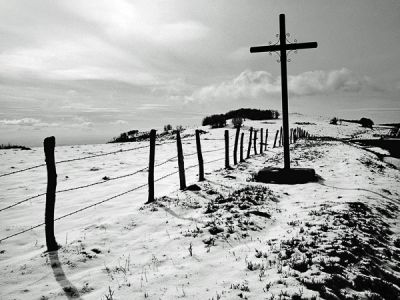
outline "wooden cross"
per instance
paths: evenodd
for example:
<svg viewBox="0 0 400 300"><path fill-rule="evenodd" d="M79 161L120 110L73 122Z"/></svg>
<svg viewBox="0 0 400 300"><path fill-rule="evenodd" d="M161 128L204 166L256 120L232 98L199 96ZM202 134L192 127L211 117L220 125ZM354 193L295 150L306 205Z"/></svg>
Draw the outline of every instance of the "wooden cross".
<svg viewBox="0 0 400 300"><path fill-rule="evenodd" d="M251 53L280 51L281 73L282 99L283 130L284 160L284 169L290 169L289 139L289 129L288 106L288 101L287 78L287 50L293 50L313 48L317 48L317 42L296 43L292 43L286 44L285 14L280 14L279 19L280 31L279 36L280 44L278 45L263 46L251 47L250 50Z"/></svg>

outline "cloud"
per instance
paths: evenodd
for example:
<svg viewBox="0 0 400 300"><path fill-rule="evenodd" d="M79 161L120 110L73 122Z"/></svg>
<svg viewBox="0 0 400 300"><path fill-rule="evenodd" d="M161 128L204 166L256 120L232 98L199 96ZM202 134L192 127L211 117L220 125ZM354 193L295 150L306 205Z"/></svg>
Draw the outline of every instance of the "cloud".
<svg viewBox="0 0 400 300"><path fill-rule="evenodd" d="M190 96L185 98L186 100L204 102L215 100L256 98L268 95L280 95L281 89L281 83L280 76L275 77L271 74L265 71L254 71L246 70L233 79L225 81L224 82L203 87L197 90ZM374 88L369 78L360 76L345 68L339 70L325 71L317 71L305 72L298 75L288 77L288 88L290 94L298 96L306 96L324 94L330 94L340 92L358 92L365 88L369 87Z"/></svg>
<svg viewBox="0 0 400 300"><path fill-rule="evenodd" d="M110 122L111 125L124 125L128 123L127 121L123 120L118 120Z"/></svg>
<svg viewBox="0 0 400 300"><path fill-rule="evenodd" d="M23 118L21 119L6 119L0 120L0 124L4 126L16 126L33 127L37 128L48 127L55 127L60 125L57 123L52 123L42 122L41 120L32 118Z"/></svg>

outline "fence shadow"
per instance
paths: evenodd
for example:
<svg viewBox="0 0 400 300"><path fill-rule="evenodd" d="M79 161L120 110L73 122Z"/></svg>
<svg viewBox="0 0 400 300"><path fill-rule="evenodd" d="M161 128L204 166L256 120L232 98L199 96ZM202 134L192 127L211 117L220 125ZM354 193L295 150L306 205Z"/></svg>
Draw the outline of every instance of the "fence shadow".
<svg viewBox="0 0 400 300"><path fill-rule="evenodd" d="M53 252L49 252L49 255L51 267L53 271L54 277L65 293L68 299L81 299L80 294L76 287L69 281L64 272L62 266L61 262L59 261L58 252L59 251L51 251Z"/></svg>

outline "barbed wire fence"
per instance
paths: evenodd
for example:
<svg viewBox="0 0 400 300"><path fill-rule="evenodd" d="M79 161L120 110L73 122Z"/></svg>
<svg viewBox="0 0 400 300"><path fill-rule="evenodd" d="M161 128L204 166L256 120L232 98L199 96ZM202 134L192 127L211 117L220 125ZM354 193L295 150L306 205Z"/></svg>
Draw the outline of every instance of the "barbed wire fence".
<svg viewBox="0 0 400 300"><path fill-rule="evenodd" d="M46 241L48 251L57 250L53 248L56 244L54 234L54 222L63 219L94 207L143 188L149 187L149 195L153 194L146 203L150 203L156 201L154 194L154 183L160 181L173 175L178 174L181 182L180 189L184 190L186 188L185 175L185 171L199 166L199 181L205 180L204 171L204 165L225 160L225 168L231 168L229 161L230 151L229 142L234 142L234 149L232 154L234 165L245 161L244 154L244 132L240 134L241 128L237 127L235 136L229 138L229 130L225 130L224 138L204 138L203 141L225 141L224 147L214 149L205 151L201 150L201 130L196 130L195 134L195 138L188 137L180 138L180 134L178 131L176 140L168 141L162 140L157 143L155 134L150 134L150 144L108 152L100 153L69 159L52 162L51 157L54 157L55 138L53 147L46 148L46 137L45 142L45 149L46 163L37 165L7 173L0 174L0 178L28 171L46 166L47 170L48 179L46 192L31 196L2 208L0 208L0 213L8 210L34 199L46 196L46 205L45 222L34 225L28 228L9 235L0 239L0 243L11 238L41 227L45 225ZM133 172L113 177L106 177L102 180L87 184L56 191L55 186L53 192L50 187L52 179L56 183L56 178L51 178L57 176L55 171L56 165L61 164L107 156L149 148L150 153L155 153L155 146L177 143L178 154L156 164L155 165L154 156L150 155L149 162L149 166L137 170ZM156 178L149 176L148 182L137 186L102 200L83 207L58 217L54 219L55 196L56 194L68 192L108 183L114 181L132 176L146 171L150 174L154 174L154 168L159 167L177 159L179 167L178 170L168 173L160 177ZM254 150L254 154L257 155L257 146L261 147L259 153L263 155L263 150L267 150L268 138L268 129L265 130L265 140L263 134L263 129L257 130L252 127L248 129L242 129L242 131L249 132L248 144L249 146L247 158L249 158L249 150L253 144ZM308 132L300 128L290 129L290 143L295 143L298 139L311 137ZM196 151L185 155L178 149L182 147L182 142L196 142ZM225 155L221 157L204 162L201 154L219 152L225 150ZM183 166L184 157L189 157L198 155L198 162L186 167ZM274 143L272 147L275 148L279 129L276 133ZM260 132L260 140L257 144L257 132ZM237 154L238 149L240 152L240 160L238 163ZM48 227L53 236L49 236ZM282 140L282 132L279 139ZM54 168L54 174L50 171Z"/></svg>

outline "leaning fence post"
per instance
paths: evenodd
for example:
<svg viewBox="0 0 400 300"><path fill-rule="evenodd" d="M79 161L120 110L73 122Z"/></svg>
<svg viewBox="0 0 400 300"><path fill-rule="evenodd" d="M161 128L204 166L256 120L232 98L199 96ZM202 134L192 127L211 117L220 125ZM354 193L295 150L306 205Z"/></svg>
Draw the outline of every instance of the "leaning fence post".
<svg viewBox="0 0 400 300"><path fill-rule="evenodd" d="M229 163L229 131L227 130L226 129L224 134L225 140L225 168L230 168Z"/></svg>
<svg viewBox="0 0 400 300"><path fill-rule="evenodd" d="M205 180L204 175L204 165L202 153L201 147L200 136L200 131L198 130L195 131L196 137L196 141L197 153L199 165L199 181L203 181Z"/></svg>
<svg viewBox="0 0 400 300"><path fill-rule="evenodd" d="M265 146L264 150L267 150L267 146L268 136L268 128L266 129L265 140Z"/></svg>
<svg viewBox="0 0 400 300"><path fill-rule="evenodd" d="M282 126L280 127L279 142L279 147L281 147L282 143Z"/></svg>
<svg viewBox="0 0 400 300"><path fill-rule="evenodd" d="M254 144L254 154L257 155L257 132L259 131L255 130L254 131L254 140L253 138Z"/></svg>
<svg viewBox="0 0 400 300"><path fill-rule="evenodd" d="M277 147L276 146L276 143L279 132L279 130L277 130L276 133L274 141L273 148Z"/></svg>
<svg viewBox="0 0 400 300"><path fill-rule="evenodd" d="M178 163L179 173L180 185L180 189L183 190L186 188L185 170L184 165L184 159L183 155L182 144L179 130L177 130L177 143Z"/></svg>
<svg viewBox="0 0 400 300"><path fill-rule="evenodd" d="M237 163L237 154L239 138L240 130L240 126L238 126L236 130L235 140L234 149L234 155L233 157L234 161L234 165L238 164Z"/></svg>
<svg viewBox="0 0 400 300"><path fill-rule="evenodd" d="M45 157L47 172L47 186L46 195L45 218L45 235L46 239L47 251L56 251L59 247L56 241L54 233L54 215L56 195L57 177L54 152L55 146L55 137L51 136L44 139L44 149Z"/></svg>
<svg viewBox="0 0 400 300"><path fill-rule="evenodd" d="M247 153L247 158L246 156L247 160L250 156L251 147L252 143L252 139L253 127L250 127L249 140L248 148Z"/></svg>
<svg viewBox="0 0 400 300"><path fill-rule="evenodd" d="M155 146L156 134L156 130L152 129L150 132L150 148L149 161L148 182L148 199L147 203L155 202L154 201L154 174L155 154Z"/></svg>
<svg viewBox="0 0 400 300"><path fill-rule="evenodd" d="M243 153L243 146L244 138L244 134L242 131L241 135L240 144L240 162L244 162Z"/></svg>
<svg viewBox="0 0 400 300"><path fill-rule="evenodd" d="M263 128L261 128L260 131L260 154L263 154Z"/></svg>

